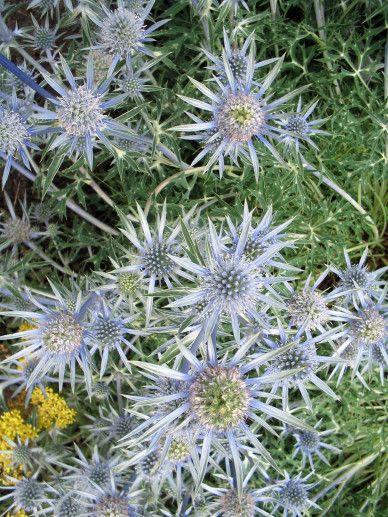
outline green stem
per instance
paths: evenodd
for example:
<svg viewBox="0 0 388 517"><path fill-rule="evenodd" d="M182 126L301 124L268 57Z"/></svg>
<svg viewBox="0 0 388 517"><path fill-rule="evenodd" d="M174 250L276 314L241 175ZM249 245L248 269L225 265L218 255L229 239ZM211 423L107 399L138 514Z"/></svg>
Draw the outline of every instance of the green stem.
<svg viewBox="0 0 388 517"><path fill-rule="evenodd" d="M312 168L308 167L307 170L310 172L321 181L337 193L352 205L359 213L363 215L371 226L376 240L380 240L380 236L377 228L372 218L368 214L366 210L344 190L340 187L333 181L324 175L320 172Z"/></svg>
<svg viewBox="0 0 388 517"><path fill-rule="evenodd" d="M75 277L78 275L70 269L62 267L62 266L52 259L47 255L37 246L33 242L29 241L26 241L25 244L39 256L47 263L51 265L59 271L64 274L67 274L72 276Z"/></svg>

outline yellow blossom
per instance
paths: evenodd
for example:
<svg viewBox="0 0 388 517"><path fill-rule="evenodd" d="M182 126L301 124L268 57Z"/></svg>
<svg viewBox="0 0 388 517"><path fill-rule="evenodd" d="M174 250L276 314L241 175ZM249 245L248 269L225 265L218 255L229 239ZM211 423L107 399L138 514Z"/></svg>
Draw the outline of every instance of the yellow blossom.
<svg viewBox="0 0 388 517"><path fill-rule="evenodd" d="M52 388L46 388L46 396L40 388L35 388L31 397L31 404L37 407L38 423L39 428L48 429L54 426L60 429L62 429L73 423L75 419L76 411L68 406L65 400L52 390Z"/></svg>
<svg viewBox="0 0 388 517"><path fill-rule="evenodd" d="M6 517L28 517L28 515L22 510L20 510L15 513L10 514L8 512Z"/></svg>
<svg viewBox="0 0 388 517"><path fill-rule="evenodd" d="M27 439L33 439L37 437L37 430L30 424L24 421L19 410L14 409L14 410L3 413L0 417L0 451L6 451L11 450L11 447L5 438L15 441L18 436L23 442ZM21 475L21 470L17 466L16 468L12 465L11 454L0 454L0 464L1 480L3 484L10 484L9 480L4 476L8 475L19 479Z"/></svg>
<svg viewBox="0 0 388 517"><path fill-rule="evenodd" d="M22 332L35 329L38 327L32 323L24 322L19 326L18 332Z"/></svg>

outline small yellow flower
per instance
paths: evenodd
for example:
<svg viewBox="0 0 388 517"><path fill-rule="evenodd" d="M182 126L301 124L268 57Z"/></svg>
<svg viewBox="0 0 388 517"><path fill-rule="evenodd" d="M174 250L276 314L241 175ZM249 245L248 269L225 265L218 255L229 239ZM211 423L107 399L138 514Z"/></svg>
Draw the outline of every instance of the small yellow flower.
<svg viewBox="0 0 388 517"><path fill-rule="evenodd" d="M35 329L37 328L37 326L31 323L27 322L23 322L19 327L18 332L22 332Z"/></svg>
<svg viewBox="0 0 388 517"><path fill-rule="evenodd" d="M38 426L42 429L48 429L54 426L61 430L69 425L70 425L75 421L76 411L68 406L65 400L52 390L52 388L46 388L46 396L40 388L35 388L31 397L31 404L36 406L38 417Z"/></svg>
<svg viewBox="0 0 388 517"><path fill-rule="evenodd" d="M18 437L23 441L36 438L38 434L36 429L32 425L25 422L19 410L14 409L14 410L3 413L0 417L0 451L11 451L11 447L5 438L7 438L13 441ZM12 465L11 457L11 453L9 454L0 454L0 475L1 483L7 485L12 483L4 476L11 476L20 479L22 474L21 469Z"/></svg>
<svg viewBox="0 0 388 517"><path fill-rule="evenodd" d="M7 513L7 516L5 517L28 517L28 515L22 510L20 510L16 512L18 513Z"/></svg>

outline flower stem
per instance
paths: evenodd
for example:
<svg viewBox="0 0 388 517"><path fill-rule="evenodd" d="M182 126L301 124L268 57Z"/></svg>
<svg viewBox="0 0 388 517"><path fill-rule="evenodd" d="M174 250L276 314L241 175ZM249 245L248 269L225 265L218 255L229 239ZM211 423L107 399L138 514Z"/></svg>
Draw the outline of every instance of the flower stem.
<svg viewBox="0 0 388 517"><path fill-rule="evenodd" d="M26 241L25 244L39 256L47 263L51 265L59 271L64 274L70 275L74 277L78 276L75 272L68 268L63 267L43 252L45 251L42 250L32 242L30 241Z"/></svg>
<svg viewBox="0 0 388 517"><path fill-rule="evenodd" d="M84 210L78 205L71 199L66 199L66 206L82 218L94 225L108 234L117 236L119 233L111 227L90 214ZM12 162L12 166L26 178L33 182L36 180L36 176L14 160ZM56 192L59 190L54 184L49 188L49 192ZM6 159L5 153L0 153L0 158Z"/></svg>
<svg viewBox="0 0 388 517"><path fill-rule="evenodd" d="M337 193L352 205L359 213L363 215L370 225L371 225L375 239L378 240L380 239L379 233L375 223L371 217L363 207L356 201L344 190L340 187L333 181L311 166L307 168L312 174Z"/></svg>
<svg viewBox="0 0 388 517"><path fill-rule="evenodd" d="M153 198L157 196L163 189L171 183L177 178L181 176L188 176L203 172L206 169L203 165L202 167L190 168L181 170L162 181L152 192L149 196L148 200L145 206L144 211L146 217L148 213L154 200Z"/></svg>

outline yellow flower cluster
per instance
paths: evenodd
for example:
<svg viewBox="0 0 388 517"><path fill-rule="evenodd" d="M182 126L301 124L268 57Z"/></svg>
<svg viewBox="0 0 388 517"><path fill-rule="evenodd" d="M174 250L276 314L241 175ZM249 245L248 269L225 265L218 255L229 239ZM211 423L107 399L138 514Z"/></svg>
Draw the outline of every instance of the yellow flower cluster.
<svg viewBox="0 0 388 517"><path fill-rule="evenodd" d="M40 429L48 429L54 426L60 429L62 429L70 425L75 421L76 411L68 406L65 400L52 390L52 388L46 388L46 396L40 388L35 388L31 397L31 404L36 406L38 418L38 425Z"/></svg>
<svg viewBox="0 0 388 517"><path fill-rule="evenodd" d="M14 410L3 413L0 417L0 450L3 451L11 450L11 447L5 438L7 438L13 441L18 437L23 441L27 439L33 439L37 437L37 430L32 425L25 422L19 410L14 409ZM9 484L9 480L5 477L6 475L18 478L20 477L19 469L12 467L11 455L5 454L0 454L0 461L1 481L5 484Z"/></svg>
<svg viewBox="0 0 388 517"><path fill-rule="evenodd" d="M38 327L32 323L24 322L19 326L18 331L18 332L22 332L35 329Z"/></svg>
<svg viewBox="0 0 388 517"><path fill-rule="evenodd" d="M7 516L5 517L28 517L28 516L23 510L19 510L19 511L16 512L18 513L12 513L14 514L7 513Z"/></svg>

